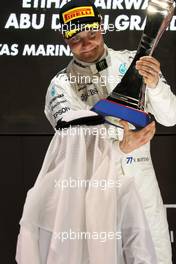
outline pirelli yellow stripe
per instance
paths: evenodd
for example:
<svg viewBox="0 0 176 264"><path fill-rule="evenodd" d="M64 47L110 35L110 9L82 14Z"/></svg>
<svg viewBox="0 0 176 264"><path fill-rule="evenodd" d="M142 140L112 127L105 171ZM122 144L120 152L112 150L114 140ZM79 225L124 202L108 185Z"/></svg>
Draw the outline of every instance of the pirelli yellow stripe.
<svg viewBox="0 0 176 264"><path fill-rule="evenodd" d="M65 38L70 38L75 34L79 32L85 30L83 31L93 29L98 30L100 28L100 24L97 22L93 22L95 23L87 24L81 24L75 28L69 31L66 31L64 34Z"/></svg>

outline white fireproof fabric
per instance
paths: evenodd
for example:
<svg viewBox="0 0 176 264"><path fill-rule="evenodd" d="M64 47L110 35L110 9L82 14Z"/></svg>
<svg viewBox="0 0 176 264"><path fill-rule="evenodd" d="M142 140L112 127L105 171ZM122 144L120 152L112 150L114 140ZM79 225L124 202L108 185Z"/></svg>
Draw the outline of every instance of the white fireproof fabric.
<svg viewBox="0 0 176 264"><path fill-rule="evenodd" d="M40 172L33 188L28 192L21 221L20 220L21 228L18 239L16 259L18 264L99 264L97 263L105 264L109 263L114 264L156 264L157 262L153 243L147 222L142 207L141 203L135 188L133 177L121 177L119 162L123 155L118 146L117 142L110 141L108 138L100 133L103 125L91 127L87 131L85 126L67 129L61 135L59 131L55 133L47 152ZM82 232L87 232L90 236L86 239L70 239L70 237L62 242L61 240L63 232L70 234L71 231L76 233L77 237ZM70 180L77 182L76 188L62 188L61 184L71 181ZM78 185L87 180L87 185ZM112 182L109 187L105 184ZM107 238L111 233L111 239Z"/></svg>
<svg viewBox="0 0 176 264"><path fill-rule="evenodd" d="M121 80L129 66L136 52L127 50L119 51L113 50L105 46L105 53L101 59L105 58L108 67L99 72L96 68L96 63L86 63L78 61L75 57L64 71L57 74L52 80L46 94L45 113L54 130L58 120L62 118L65 113L82 109L93 106L100 98L105 98L116 86ZM134 180L141 199L150 228L156 251L159 264L172 264L172 259L171 246L166 213L158 185L150 153L150 143L149 143L126 155L120 160L120 164L123 175L128 177L133 176ZM153 89L146 87L146 102L145 111L153 114L158 122L165 126L172 126L176 124L176 97L161 74L157 87ZM121 141L123 134L122 129L114 129L114 136L111 132L111 137ZM79 82L83 80L81 78L86 76L88 78L83 78L84 81L78 84L72 77L76 75ZM68 77L72 78L70 82Z"/></svg>
<svg viewBox="0 0 176 264"><path fill-rule="evenodd" d="M100 99L104 97L111 92L120 81L128 67L135 53L128 51L115 51L106 47L106 51L102 58L105 58L108 67L98 73L95 63L83 63L78 60L76 64L74 63L75 57L70 63L66 70L56 75L51 82L46 95L45 113L54 130L57 123L65 114L84 109L88 109ZM165 209L163 205L150 154L150 144L146 145L132 152L127 155L123 155L119 160L117 157L117 171L120 177L126 179L133 177L136 186L139 193L151 232L157 255L157 260L159 264L171 264L171 248L167 222ZM61 212L62 204L60 201L58 208L56 204L50 202L55 200L58 195L61 200L64 191L57 195L56 189L53 196L53 183L54 173L60 168L65 174L57 173L58 177L65 177L67 171L72 169L68 167L64 167L64 159L58 159L61 150L63 148L57 133L56 133L49 148L35 187L35 188L29 191L21 224L22 228L19 237L19 242L17 248L17 256L20 264L28 264L27 259L23 253L25 252L28 257L25 247L29 244L24 243L25 235L30 240L34 242L39 237L38 232L39 227L48 232L52 231L53 223L53 219L46 219L46 218L51 209L50 205L57 207L58 212L66 215L65 210L68 214L66 218L62 217L63 223L68 223L69 218L78 208L74 212L72 209L69 215L70 206ZM157 86L154 90L147 88L146 93L146 111L151 112L160 123L166 126L170 126L176 124L176 98L171 91L169 85L167 85L163 77L161 77ZM67 77L70 73L74 75L88 76L87 80L83 83L79 85L75 83L71 84ZM122 130L111 128L113 132L110 138L115 138L119 141L122 137ZM79 153L75 152L80 147L79 142L73 145L74 149L67 153L74 160ZM49 199L45 207L45 194L52 194L53 199ZM78 170L75 163L67 159L68 165ZM99 83L93 83L89 81L96 77ZM85 171L84 162L78 166L81 166L81 171ZM38 244L34 243L32 248L34 253ZM87 168L91 167L92 163L87 160ZM104 76L108 82L103 86ZM100 201L100 207L104 203ZM67 144L64 149L68 150ZM39 208L41 214L37 213ZM32 222L35 225L31 227ZM106 202L104 207L106 210ZM28 213L32 210L32 214ZM36 256L36 264L38 264ZM102 177L104 175L102 170ZM94 211L97 213L98 209Z"/></svg>

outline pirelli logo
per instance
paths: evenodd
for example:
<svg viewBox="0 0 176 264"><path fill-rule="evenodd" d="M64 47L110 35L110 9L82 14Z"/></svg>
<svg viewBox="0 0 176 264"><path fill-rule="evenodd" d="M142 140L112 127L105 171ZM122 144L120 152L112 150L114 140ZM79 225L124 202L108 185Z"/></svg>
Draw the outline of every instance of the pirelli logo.
<svg viewBox="0 0 176 264"><path fill-rule="evenodd" d="M85 7L80 7L72 9L63 13L63 17L64 23L67 23L73 20L74 19L80 18L83 17L88 17L92 16L93 17L95 16L94 12L93 7L89 6L83 6Z"/></svg>

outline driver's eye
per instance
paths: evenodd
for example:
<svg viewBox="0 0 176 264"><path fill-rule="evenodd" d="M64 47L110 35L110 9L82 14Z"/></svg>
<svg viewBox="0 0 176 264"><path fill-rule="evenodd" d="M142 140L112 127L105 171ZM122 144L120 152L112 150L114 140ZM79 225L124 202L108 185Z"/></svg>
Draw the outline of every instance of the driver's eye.
<svg viewBox="0 0 176 264"><path fill-rule="evenodd" d="M81 38L77 35L73 36L71 39L71 43L75 44L79 42Z"/></svg>
<svg viewBox="0 0 176 264"><path fill-rule="evenodd" d="M95 38L96 34L97 33L93 30L92 29L89 33L89 38L91 39Z"/></svg>

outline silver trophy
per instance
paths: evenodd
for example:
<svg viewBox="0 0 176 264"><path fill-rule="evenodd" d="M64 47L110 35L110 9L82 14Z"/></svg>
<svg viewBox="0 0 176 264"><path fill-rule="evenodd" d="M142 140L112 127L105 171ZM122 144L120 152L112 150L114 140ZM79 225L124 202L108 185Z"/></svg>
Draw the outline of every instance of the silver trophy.
<svg viewBox="0 0 176 264"><path fill-rule="evenodd" d="M99 101L95 104L92 110L105 117L106 121L113 119L108 117L113 117L125 120L132 124L136 127L145 127L150 121L150 115L144 111L145 99L145 85L142 77L135 68L136 62L141 57L147 55L152 55L162 35L168 26L174 13L174 9L175 5L173 0L150 0L148 4L146 21L146 25L143 33L138 47L137 52L130 66L121 81L107 98Z"/></svg>

